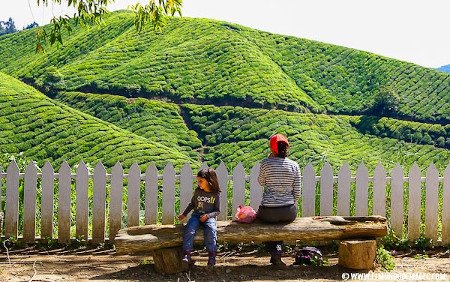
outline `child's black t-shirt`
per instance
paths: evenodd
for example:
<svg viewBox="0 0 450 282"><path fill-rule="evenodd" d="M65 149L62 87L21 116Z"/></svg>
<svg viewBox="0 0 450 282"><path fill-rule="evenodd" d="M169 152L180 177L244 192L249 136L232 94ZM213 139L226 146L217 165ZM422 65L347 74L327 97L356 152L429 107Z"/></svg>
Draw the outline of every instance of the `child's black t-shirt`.
<svg viewBox="0 0 450 282"><path fill-rule="evenodd" d="M195 212L202 214L207 214L209 218L213 218L217 216L220 212L220 193L216 192L217 193L211 192L207 192L199 188L197 188L194 192L193 196L190 202L183 213L186 216L190 211L194 209L194 213Z"/></svg>

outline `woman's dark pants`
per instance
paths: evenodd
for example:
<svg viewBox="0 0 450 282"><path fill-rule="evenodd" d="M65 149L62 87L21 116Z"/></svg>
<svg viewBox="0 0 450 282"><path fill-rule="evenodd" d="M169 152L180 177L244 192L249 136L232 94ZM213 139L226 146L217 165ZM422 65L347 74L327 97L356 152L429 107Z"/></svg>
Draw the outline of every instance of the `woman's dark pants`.
<svg viewBox="0 0 450 282"><path fill-rule="evenodd" d="M269 223L287 223L291 222L295 220L297 216L297 209L296 205L287 205L289 206L276 207L272 207L260 206L257 213L257 217L264 222ZM280 255L283 253L282 248L282 241L273 241L266 243L266 247L272 255Z"/></svg>

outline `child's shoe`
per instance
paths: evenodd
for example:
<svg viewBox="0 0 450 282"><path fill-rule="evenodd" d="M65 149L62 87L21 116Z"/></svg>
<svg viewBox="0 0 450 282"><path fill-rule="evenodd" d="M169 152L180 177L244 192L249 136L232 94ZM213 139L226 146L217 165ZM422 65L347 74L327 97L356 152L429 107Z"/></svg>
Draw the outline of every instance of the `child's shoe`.
<svg viewBox="0 0 450 282"><path fill-rule="evenodd" d="M184 263L191 263L191 251L185 251L183 252L182 261Z"/></svg>

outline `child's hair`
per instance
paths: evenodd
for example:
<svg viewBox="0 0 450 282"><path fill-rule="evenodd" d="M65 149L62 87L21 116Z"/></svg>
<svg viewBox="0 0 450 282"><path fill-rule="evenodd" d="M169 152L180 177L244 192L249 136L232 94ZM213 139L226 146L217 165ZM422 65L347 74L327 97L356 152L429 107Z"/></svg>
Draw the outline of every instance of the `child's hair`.
<svg viewBox="0 0 450 282"><path fill-rule="evenodd" d="M206 179L211 188L211 192L221 192L221 190L218 183L218 179L216 173L213 169L207 168L205 169L203 169L198 172L197 177L200 177Z"/></svg>

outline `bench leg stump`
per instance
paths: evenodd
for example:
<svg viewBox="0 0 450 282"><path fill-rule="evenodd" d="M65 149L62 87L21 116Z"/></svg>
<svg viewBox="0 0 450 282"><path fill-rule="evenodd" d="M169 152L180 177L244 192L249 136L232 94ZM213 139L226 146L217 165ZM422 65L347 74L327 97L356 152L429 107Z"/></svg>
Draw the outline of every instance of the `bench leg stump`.
<svg viewBox="0 0 450 282"><path fill-rule="evenodd" d="M189 267L188 265L182 264L182 248L166 248L164 249L155 250L152 252L154 263L155 271L159 273L177 273L187 271Z"/></svg>
<svg viewBox="0 0 450 282"><path fill-rule="evenodd" d="M376 255L376 240L349 240L347 241L341 241L339 244L339 249L338 264L344 267L352 269L365 270L373 269Z"/></svg>

